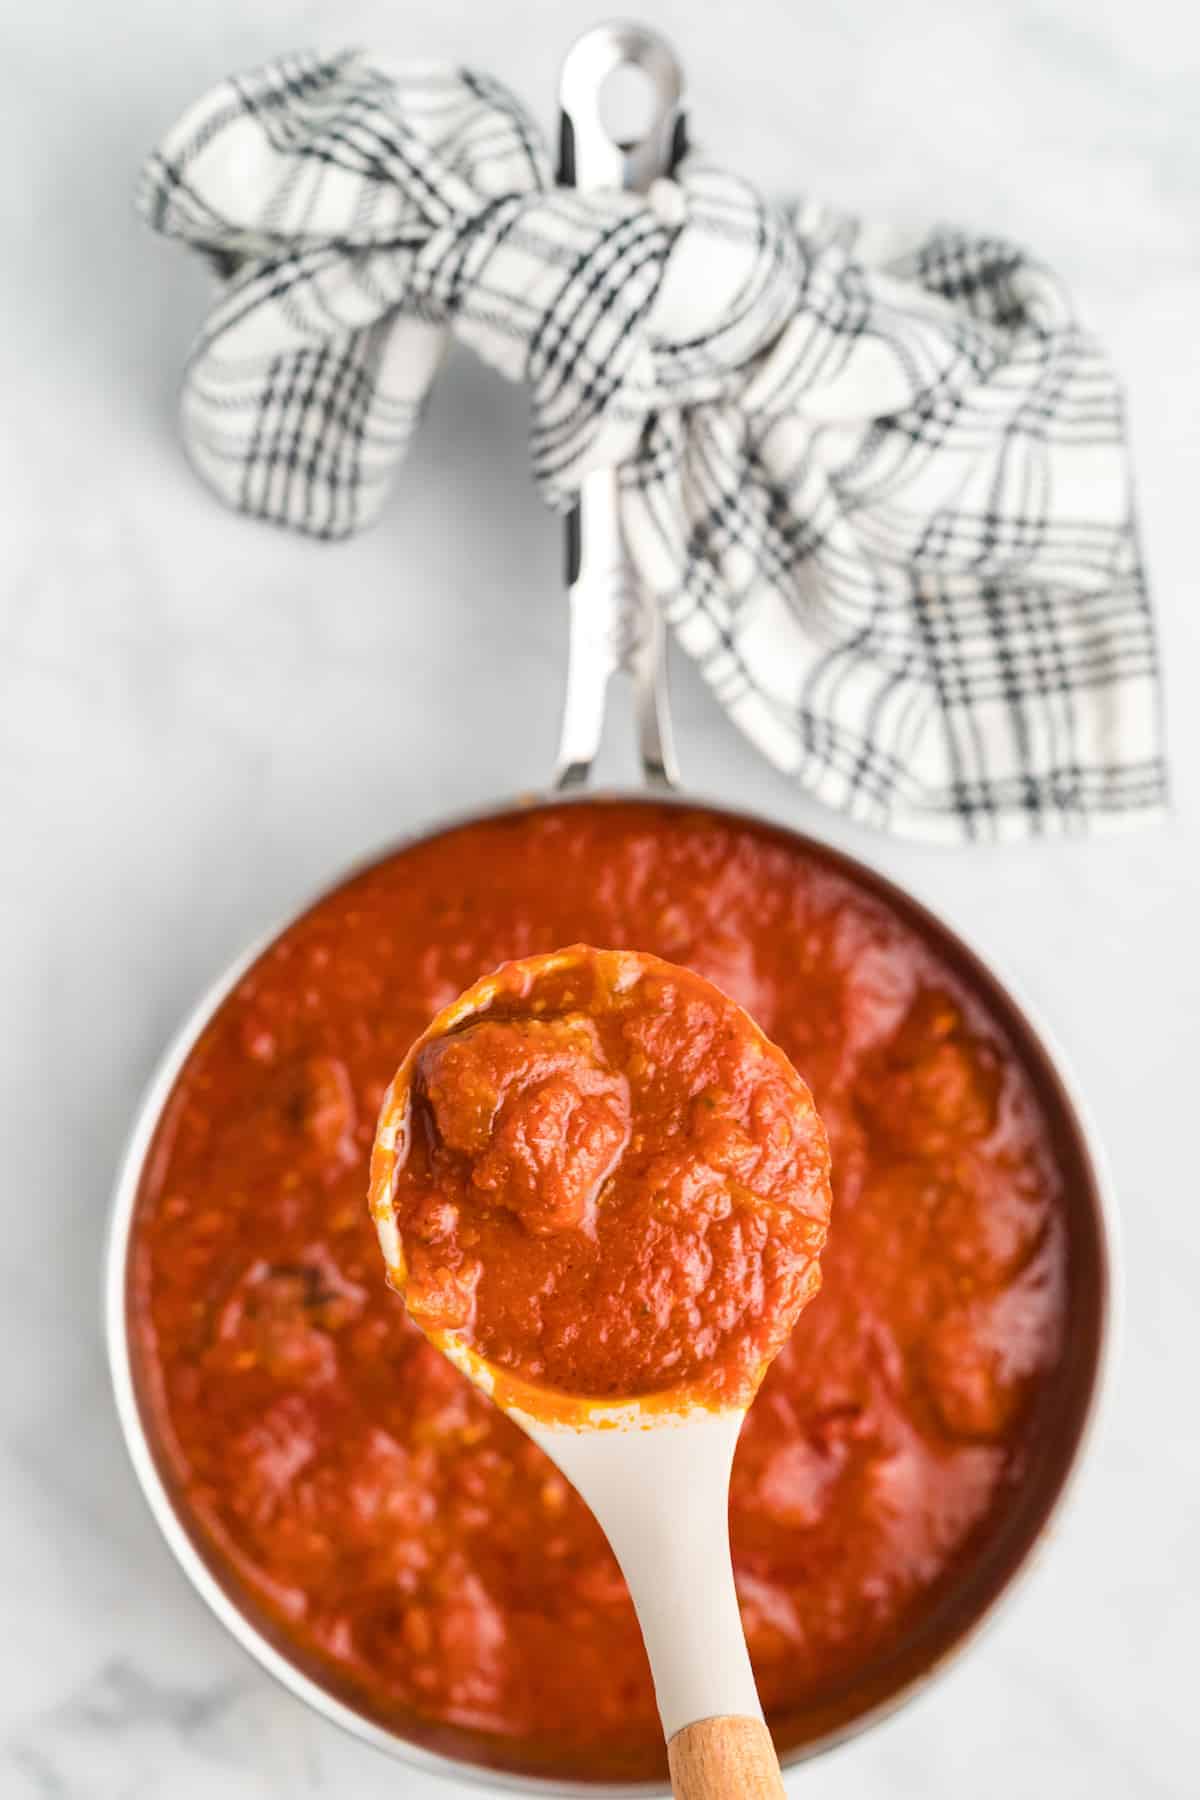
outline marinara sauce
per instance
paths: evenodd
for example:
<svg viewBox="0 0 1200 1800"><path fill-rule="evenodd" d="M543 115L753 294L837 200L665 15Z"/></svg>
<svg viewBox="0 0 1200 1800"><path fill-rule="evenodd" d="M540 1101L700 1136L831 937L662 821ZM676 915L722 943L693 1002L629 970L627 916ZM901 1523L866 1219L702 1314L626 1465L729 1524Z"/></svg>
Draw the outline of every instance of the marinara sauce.
<svg viewBox="0 0 1200 1800"><path fill-rule="evenodd" d="M735 1571L755 1673L769 1715L819 1719L837 1694L867 1692L879 1669L916 1639L950 1589L988 1554L1047 1425L1037 1401L1063 1356L1067 1255L1060 1174L1029 1077L979 998L887 901L780 833L698 809L607 801L543 807L453 829L379 862L319 903L266 951L207 1024L178 1078L146 1166L134 1232L129 1311L141 1400L164 1473L215 1569L267 1634L334 1689L383 1722L474 1757L580 1773L655 1774L663 1756L649 1674L630 1600L600 1529L547 1459L429 1345L388 1290L364 1196L376 1114L392 1073L435 1012L497 963L576 941L648 951L695 969L743 1005L809 1082L832 1147L835 1199L821 1289L771 1367L742 1432L730 1499Z"/></svg>
<svg viewBox="0 0 1200 1800"><path fill-rule="evenodd" d="M818 1283L830 1208L829 1147L809 1089L744 1010L699 974L645 953L577 946L504 964L445 1008L411 1048L383 1103L371 1162L371 1204L391 1278L415 1321L440 1349L452 1343L486 1363L489 1394L497 1375L533 1416L586 1417L588 1402L635 1399L673 1409L745 1407Z"/></svg>

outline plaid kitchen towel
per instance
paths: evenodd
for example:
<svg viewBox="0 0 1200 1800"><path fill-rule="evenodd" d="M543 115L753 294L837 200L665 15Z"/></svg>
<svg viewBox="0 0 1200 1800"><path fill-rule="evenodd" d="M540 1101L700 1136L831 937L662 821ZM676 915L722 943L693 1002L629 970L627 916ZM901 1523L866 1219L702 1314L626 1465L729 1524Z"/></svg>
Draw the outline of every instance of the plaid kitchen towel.
<svg viewBox="0 0 1200 1800"><path fill-rule="evenodd" d="M398 65L353 53L288 57L215 88L185 115L145 166L138 203L150 223L210 256L222 285L185 373L182 426L194 465L224 499L242 511L326 538L346 536L378 515L450 336L530 390L534 473L549 503L566 508L588 469L620 466L625 533L637 568L732 717L769 758L830 804L871 825L942 841L1075 832L1160 810L1165 788L1155 647L1133 516L1120 391L1106 358L1048 269L1004 241L940 229L903 254L874 254L861 227L812 203L773 204L740 178L692 157L647 197L558 189L543 140L518 100L488 77L462 69Z"/></svg>

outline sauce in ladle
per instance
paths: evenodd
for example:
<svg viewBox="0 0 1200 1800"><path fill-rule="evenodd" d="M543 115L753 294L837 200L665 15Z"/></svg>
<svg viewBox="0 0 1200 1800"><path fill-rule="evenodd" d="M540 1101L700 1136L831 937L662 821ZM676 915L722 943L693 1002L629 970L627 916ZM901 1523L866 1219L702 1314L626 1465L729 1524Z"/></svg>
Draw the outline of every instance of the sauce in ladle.
<svg viewBox="0 0 1200 1800"><path fill-rule="evenodd" d="M830 1206L829 1149L808 1088L745 1012L704 978L651 956L578 947L505 965L445 1009L412 1047L383 1105L372 1168L372 1208L392 1278L416 1323L472 1373L537 1389L540 1415L552 1404L621 1399L744 1408L818 1282Z"/></svg>

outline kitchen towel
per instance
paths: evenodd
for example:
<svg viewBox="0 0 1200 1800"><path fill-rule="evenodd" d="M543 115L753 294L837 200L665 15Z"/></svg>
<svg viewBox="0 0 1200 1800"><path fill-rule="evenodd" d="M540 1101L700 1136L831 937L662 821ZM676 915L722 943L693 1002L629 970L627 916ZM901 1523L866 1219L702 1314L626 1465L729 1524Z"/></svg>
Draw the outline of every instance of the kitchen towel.
<svg viewBox="0 0 1200 1800"><path fill-rule="evenodd" d="M323 538L345 537L378 516L449 339L458 339L531 394L533 472L549 504L566 509L589 469L619 467L624 529L636 568L735 721L773 763L858 821L911 836L951 842L1080 832L1161 811L1165 790L1155 639L1134 522L1120 385L1053 273L1010 242L939 228L906 250L881 247L859 223L810 201L774 202L738 176L693 155L646 197L558 188L544 138L517 98L489 76L459 68L401 64L351 51L326 57L299 53L218 85L187 112L144 167L138 205L150 224L209 256L221 285L185 371L182 426L194 467L231 506Z"/></svg>

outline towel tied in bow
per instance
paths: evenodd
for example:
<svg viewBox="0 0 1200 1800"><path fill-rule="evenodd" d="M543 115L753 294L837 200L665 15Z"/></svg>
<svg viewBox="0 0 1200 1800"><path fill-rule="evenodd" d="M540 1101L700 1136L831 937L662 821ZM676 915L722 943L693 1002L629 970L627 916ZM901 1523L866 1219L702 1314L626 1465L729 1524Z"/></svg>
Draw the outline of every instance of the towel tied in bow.
<svg viewBox="0 0 1200 1800"><path fill-rule="evenodd" d="M904 254L869 256L861 227L811 203L773 204L742 179L693 156L645 197L557 188L543 138L517 99L491 78L462 69L396 64L351 51L328 58L297 55L218 86L186 113L145 167L138 202L150 224L209 255L223 279L185 374L183 430L195 468L235 508L324 538L343 537L377 517L451 336L530 391L534 474L548 502L564 509L591 468L619 467L624 526L633 563L731 716L770 760L828 803L873 826L941 841L1074 832L1160 809L1164 793L1154 636L1134 527L1119 384L1054 275L1008 243L941 229Z"/></svg>

